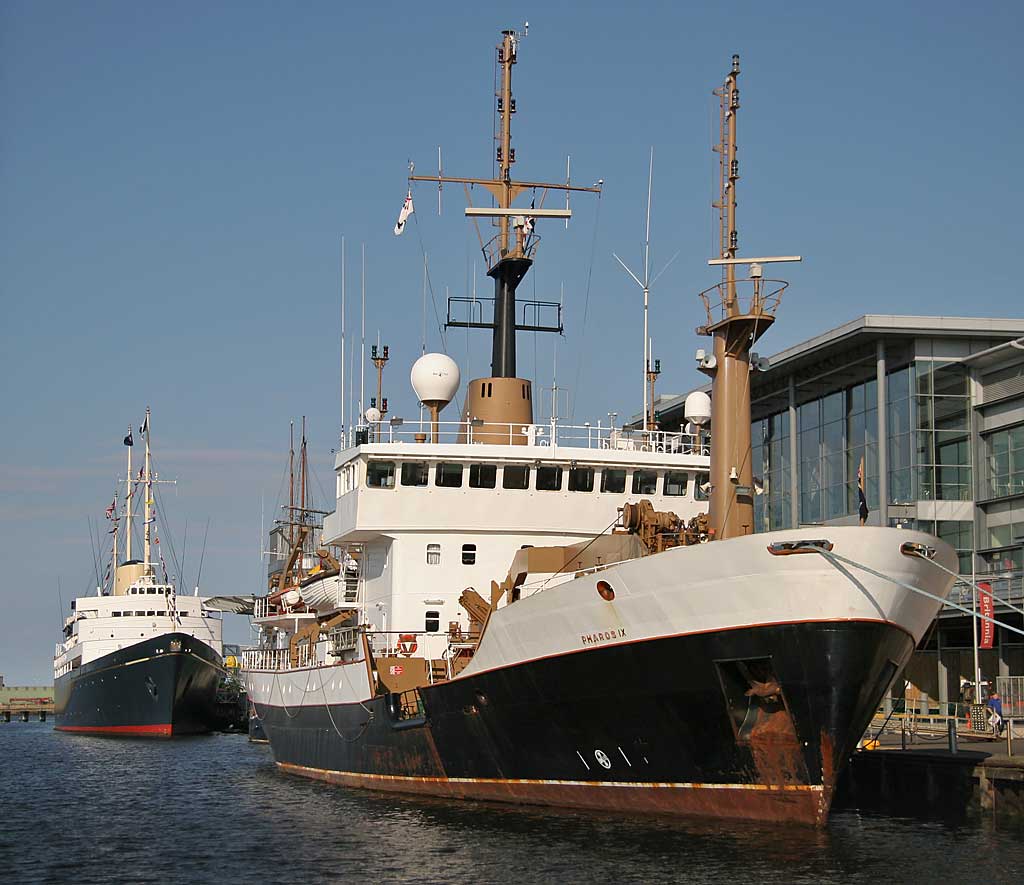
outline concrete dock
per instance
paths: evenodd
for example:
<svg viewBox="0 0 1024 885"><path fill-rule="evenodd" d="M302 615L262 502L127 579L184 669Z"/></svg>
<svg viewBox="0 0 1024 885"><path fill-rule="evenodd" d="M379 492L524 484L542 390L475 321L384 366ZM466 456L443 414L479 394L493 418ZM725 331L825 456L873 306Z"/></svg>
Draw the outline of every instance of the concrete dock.
<svg viewBox="0 0 1024 885"><path fill-rule="evenodd" d="M878 749L856 751L837 789L834 808L855 808L899 815L934 817L950 820L963 820L985 816L1008 822L1024 823L1024 737L1014 739L1009 747L1006 739L959 738L957 752L950 752L946 736L908 736L905 750L902 734L882 735Z"/></svg>

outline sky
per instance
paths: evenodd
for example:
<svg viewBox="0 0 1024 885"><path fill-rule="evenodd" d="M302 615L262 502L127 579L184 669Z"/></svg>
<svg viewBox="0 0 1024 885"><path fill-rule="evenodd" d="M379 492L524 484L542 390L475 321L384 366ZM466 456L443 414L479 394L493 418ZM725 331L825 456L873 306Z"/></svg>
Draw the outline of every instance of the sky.
<svg viewBox="0 0 1024 885"><path fill-rule="evenodd" d="M1019 317L1024 137L1016 66L1024 9L1019 3L570 3L518 4L506 15L482 3L42 3L1 0L0 10L0 461L0 670L9 684L49 682L62 611L72 597L95 591L95 544L124 459L123 435L151 408L156 463L162 479L164 546L175 548L180 587L208 595L258 592L262 587L261 528L279 513L291 421L307 416L316 497L328 507L341 415L341 242L344 237L347 349L357 353L364 284L366 340L391 347L383 382L391 416L419 415L408 372L423 348L448 351L468 379L489 374L489 333L439 329L447 295L491 294L461 187L447 187L438 217L436 187L414 188L416 211L402 237L393 234L411 159L421 174L436 171L438 145L449 175L491 175L494 47L502 30L531 23L514 70L516 175L524 179L562 181L568 154L575 183L604 182L603 195L574 197L572 222L539 221L542 244L519 297L564 301L565 336L519 333L519 366L543 403L554 386L564 390L559 411L576 422L638 413L642 397L642 293L611 256L641 270L649 153L654 148L651 271L668 266L651 290L650 319L661 394L684 392L704 382L694 367L700 291L713 283L716 105L710 91L724 79L733 52L741 55L739 238L741 254L801 254L804 263L784 267L791 286L760 352L772 353L866 313ZM246 641L247 623L234 618L225 631L231 641ZM359 391L358 357L345 385Z"/></svg>

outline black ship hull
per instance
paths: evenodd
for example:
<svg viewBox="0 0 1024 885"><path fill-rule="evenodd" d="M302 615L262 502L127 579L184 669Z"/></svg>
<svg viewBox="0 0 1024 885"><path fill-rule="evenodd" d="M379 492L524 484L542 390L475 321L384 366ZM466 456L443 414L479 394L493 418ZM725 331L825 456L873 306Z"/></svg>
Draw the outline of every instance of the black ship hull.
<svg viewBox="0 0 1024 885"><path fill-rule="evenodd" d="M167 738L178 735L205 733L216 724L216 694L224 672L220 655L202 641L183 633L169 633L146 640L96 659L55 680L55 728L62 731L95 734Z"/></svg>
<svg viewBox="0 0 1024 885"><path fill-rule="evenodd" d="M634 811L647 811L822 824L827 816L836 778L867 726L886 688L913 651L913 637L892 623L860 621L799 623L750 627L637 642L530 661L419 689L417 693L379 696L364 704L326 706L309 701L295 708L257 704L278 765L289 772L352 786L464 798Z"/></svg>

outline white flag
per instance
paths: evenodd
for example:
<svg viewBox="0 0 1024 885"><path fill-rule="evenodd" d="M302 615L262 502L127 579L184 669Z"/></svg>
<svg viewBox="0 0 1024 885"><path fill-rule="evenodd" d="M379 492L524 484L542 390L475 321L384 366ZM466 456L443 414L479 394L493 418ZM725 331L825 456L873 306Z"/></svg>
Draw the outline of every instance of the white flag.
<svg viewBox="0 0 1024 885"><path fill-rule="evenodd" d="M411 190L409 190L406 197L399 215L398 220L394 227L394 234L399 237L403 232L408 218L414 211Z"/></svg>

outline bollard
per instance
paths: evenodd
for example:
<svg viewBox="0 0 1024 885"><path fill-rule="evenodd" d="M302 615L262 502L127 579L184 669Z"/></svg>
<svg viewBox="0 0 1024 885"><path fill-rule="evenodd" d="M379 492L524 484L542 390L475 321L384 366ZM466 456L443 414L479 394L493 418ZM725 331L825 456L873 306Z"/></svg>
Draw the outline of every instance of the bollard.
<svg viewBox="0 0 1024 885"><path fill-rule="evenodd" d="M906 751L907 747L906 719L905 721L905 717L901 722L901 749Z"/></svg>
<svg viewBox="0 0 1024 885"><path fill-rule="evenodd" d="M956 754L958 750L957 722L955 718L947 719L948 744L950 754Z"/></svg>

